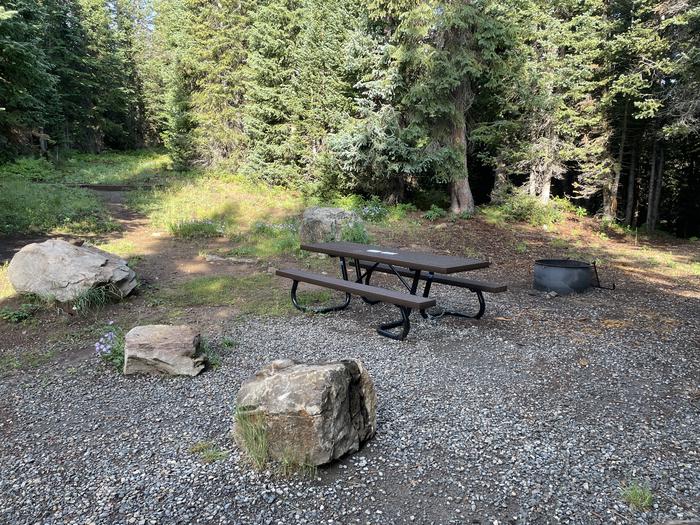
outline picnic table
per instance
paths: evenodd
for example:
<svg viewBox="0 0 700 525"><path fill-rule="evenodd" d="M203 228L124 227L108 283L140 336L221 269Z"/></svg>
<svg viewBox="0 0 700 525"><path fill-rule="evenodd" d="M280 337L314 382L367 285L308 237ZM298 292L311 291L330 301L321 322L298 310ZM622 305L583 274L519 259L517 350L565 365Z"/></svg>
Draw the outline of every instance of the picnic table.
<svg viewBox="0 0 700 525"><path fill-rule="evenodd" d="M370 304L381 302L396 305L401 313L401 319L380 325L377 330L379 334L393 339L402 340L410 333L410 313L416 308L424 318L436 319L445 315L479 319L485 312L484 292L499 293L507 290L506 285L457 277L452 274L490 267L489 261L463 257L442 255L347 242L328 242L324 243L301 244L301 249L326 254L339 259L340 279L294 269L277 270L276 274L293 280L291 298L295 307L301 310L319 313L342 310L348 307L352 295L357 295ZM428 296L434 284L438 284L467 289L478 295L479 311L472 315L443 308L436 314L429 310L436 306L436 300ZM299 281L345 292L345 300L340 304L319 308L301 305L296 297ZM369 284L374 273L394 274L407 292L393 290ZM349 264L353 266L355 275L351 279L348 268ZM423 289L419 297L419 284L424 281ZM400 327L400 332L391 331Z"/></svg>

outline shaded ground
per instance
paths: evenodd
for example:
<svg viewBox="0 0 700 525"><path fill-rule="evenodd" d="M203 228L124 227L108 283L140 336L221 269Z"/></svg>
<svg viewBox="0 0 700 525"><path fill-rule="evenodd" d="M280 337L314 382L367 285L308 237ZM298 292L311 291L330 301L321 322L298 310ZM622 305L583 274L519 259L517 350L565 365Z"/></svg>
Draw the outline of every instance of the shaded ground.
<svg viewBox="0 0 700 525"><path fill-rule="evenodd" d="M324 316L299 316L288 306L288 283L269 276L271 269L285 265L334 272L333 261L286 256L273 260L224 259L208 262L203 255L235 246L228 240L181 242L151 228L146 220L123 206L124 194L108 193L108 205L125 229L104 239L126 252L144 284L138 295L87 317L49 310L20 325L0 324L0 415L2 471L0 475L0 521L11 523L117 522L172 523L494 523L651 523L700 517L700 272L687 271L700 261L698 244L664 240L637 242L599 234L593 221L571 219L553 230L490 224L481 217L466 221L419 224L413 220L373 229L384 245L488 257L495 263L478 276L508 282L510 292L489 297L486 317L480 321L416 322L408 342L398 343L377 336L373 326L396 315L391 307L368 307L355 300L350 311ZM239 383L270 359L282 357L310 360L360 357L376 381L379 395L378 436L361 453L319 472L315 480L280 480L270 473L252 473L227 436ZM108 319L127 329L147 322L189 322L196 325L222 355L222 366L193 380L125 379L100 364L91 349ZM601 279L616 282L618 289L551 299L531 291L531 260L562 255L601 260ZM634 480L651 487L655 506L645 512L631 509L622 499L621 487ZM206 465L189 448L204 439L215 442L229 456ZM212 279L201 304L182 293L182 285L200 277ZM437 289L439 301L454 306L474 298ZM218 278L231 278L231 292L217 290ZM261 305L255 315L241 315L251 303ZM21 299L9 299L0 304L15 307ZM274 311L279 317L260 317L263 311ZM236 341L236 348L225 347L223 339Z"/></svg>

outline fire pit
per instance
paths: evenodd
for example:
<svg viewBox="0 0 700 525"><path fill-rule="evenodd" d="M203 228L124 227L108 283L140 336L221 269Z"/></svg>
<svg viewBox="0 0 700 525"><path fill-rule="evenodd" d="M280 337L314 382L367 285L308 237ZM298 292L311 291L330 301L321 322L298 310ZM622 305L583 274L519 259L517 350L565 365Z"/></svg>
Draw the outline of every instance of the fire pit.
<svg viewBox="0 0 700 525"><path fill-rule="evenodd" d="M550 292L551 291L561 295L584 292L592 286L593 275L595 266L587 262L564 259L541 259L535 261L534 274L534 288L538 290Z"/></svg>

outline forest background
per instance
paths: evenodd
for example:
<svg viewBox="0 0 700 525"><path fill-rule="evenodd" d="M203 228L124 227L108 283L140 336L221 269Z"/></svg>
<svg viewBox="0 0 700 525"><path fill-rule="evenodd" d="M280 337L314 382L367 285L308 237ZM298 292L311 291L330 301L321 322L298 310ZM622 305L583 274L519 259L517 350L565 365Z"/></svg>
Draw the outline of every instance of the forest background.
<svg viewBox="0 0 700 525"><path fill-rule="evenodd" d="M0 5L0 159L3 177L32 177L32 168L21 162L28 157L59 164L71 151L98 152L165 146L177 170L206 165L317 197L353 194L378 197L388 203L409 202L434 204L466 217L482 202L514 207L545 206L552 196L564 197L609 222L688 237L700 235L700 5L691 0L475 0L471 1L397 0L1 0Z"/></svg>

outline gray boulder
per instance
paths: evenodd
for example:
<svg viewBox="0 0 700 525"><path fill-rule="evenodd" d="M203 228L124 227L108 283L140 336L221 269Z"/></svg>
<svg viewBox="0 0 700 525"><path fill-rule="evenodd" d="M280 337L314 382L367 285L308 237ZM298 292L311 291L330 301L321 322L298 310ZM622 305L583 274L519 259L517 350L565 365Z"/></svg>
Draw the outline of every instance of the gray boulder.
<svg viewBox="0 0 700 525"><path fill-rule="evenodd" d="M289 360L278 360L261 369L243 384L237 395L238 419L242 413L251 420L261 422L267 439L267 452L270 459L301 464L321 465L358 450L362 443L374 436L376 429L376 395L373 382L360 360L344 360L340 362L321 364L304 364ZM238 421L234 423L233 434L238 445L246 451L247 445Z"/></svg>
<svg viewBox="0 0 700 525"><path fill-rule="evenodd" d="M184 375L195 376L205 368L205 357L197 355L200 348L201 338L191 327L184 325L177 326L163 325L147 325L135 327L125 335L125 351L124 374Z"/></svg>
<svg viewBox="0 0 700 525"><path fill-rule="evenodd" d="M54 298L60 302L72 301L90 288L102 286L111 286L115 293L123 297L129 294L137 285L135 272L129 268L125 260L91 246L77 246L62 240L51 239L41 243L35 243L24 246L11 260L7 273L8 279L18 293L34 293L41 296Z"/></svg>
<svg viewBox="0 0 700 525"><path fill-rule="evenodd" d="M347 226L352 226L353 224L362 222L360 218L355 212L349 211L339 208L329 208L313 207L305 210L301 223L299 235L302 243L312 243L334 241L340 241L343 229Z"/></svg>

